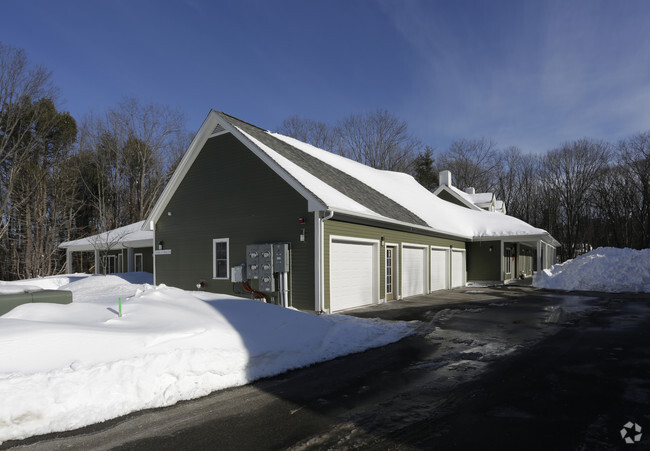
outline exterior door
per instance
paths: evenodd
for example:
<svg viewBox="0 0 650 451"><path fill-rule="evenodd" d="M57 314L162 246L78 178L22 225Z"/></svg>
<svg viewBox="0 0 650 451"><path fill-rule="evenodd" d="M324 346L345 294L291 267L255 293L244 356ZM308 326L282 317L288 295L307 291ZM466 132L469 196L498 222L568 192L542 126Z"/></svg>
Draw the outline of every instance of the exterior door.
<svg viewBox="0 0 650 451"><path fill-rule="evenodd" d="M385 300L387 301L396 299L394 294L395 288L395 277L394 279L395 271L395 262L396 248L392 246L387 246L386 249L386 262L385 260L386 272L385 281L386 285L385 289L386 295Z"/></svg>

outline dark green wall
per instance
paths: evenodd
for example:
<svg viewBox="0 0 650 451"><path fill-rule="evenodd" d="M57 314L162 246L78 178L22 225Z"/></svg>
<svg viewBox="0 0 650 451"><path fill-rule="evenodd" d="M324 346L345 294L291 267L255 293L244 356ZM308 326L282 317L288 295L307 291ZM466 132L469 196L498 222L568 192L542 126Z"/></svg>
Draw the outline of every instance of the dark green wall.
<svg viewBox="0 0 650 451"><path fill-rule="evenodd" d="M307 212L307 201L230 133L208 139L155 226L155 248L161 240L164 248L172 251L171 255L155 255L156 282L194 291L198 282L205 281L207 292L234 293L232 281L213 279L213 258L212 243L215 238L229 238L229 268L245 263L245 245L275 242L289 242L291 250L290 299L295 308L314 311L314 284L313 215ZM305 228L305 242L299 241L300 231ZM301 217L306 219L306 224L298 224Z"/></svg>
<svg viewBox="0 0 650 451"><path fill-rule="evenodd" d="M143 254L143 271L146 272L153 273L154 268L153 267L153 249L150 247L145 247L143 248L134 248L133 253L136 254L140 253ZM127 251L125 249L124 261L126 262Z"/></svg>
<svg viewBox="0 0 650 451"><path fill-rule="evenodd" d="M501 281L500 269L501 245L500 241L485 241L483 242L473 242L467 244L467 267L468 281Z"/></svg>

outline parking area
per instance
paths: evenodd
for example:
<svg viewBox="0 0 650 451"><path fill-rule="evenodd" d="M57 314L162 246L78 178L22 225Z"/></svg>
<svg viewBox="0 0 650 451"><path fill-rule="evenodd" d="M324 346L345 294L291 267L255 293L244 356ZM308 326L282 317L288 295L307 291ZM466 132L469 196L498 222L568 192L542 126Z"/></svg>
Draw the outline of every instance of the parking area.
<svg viewBox="0 0 650 451"><path fill-rule="evenodd" d="M620 432L630 420L650 433L650 333L650 296L595 293L566 293L539 291L529 287L507 286L487 288L467 287L351 311L345 314L363 317L411 321L416 333L398 343L337 359L163 409L141 412L80 430L3 444L28 449L98 448L109 449L200 449L217 445L221 449L614 449L627 446ZM633 444L640 450L649 443L643 435Z"/></svg>

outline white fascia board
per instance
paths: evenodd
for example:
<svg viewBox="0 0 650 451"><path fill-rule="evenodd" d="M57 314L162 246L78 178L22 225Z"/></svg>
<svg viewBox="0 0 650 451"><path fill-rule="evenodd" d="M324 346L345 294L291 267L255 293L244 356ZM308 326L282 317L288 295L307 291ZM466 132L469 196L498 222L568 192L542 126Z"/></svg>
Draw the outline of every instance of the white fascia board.
<svg viewBox="0 0 650 451"><path fill-rule="evenodd" d="M475 237L471 242L496 241L521 242L534 242L539 241L544 242L555 247L557 247L561 244L555 240L549 233L544 235L507 235L491 236Z"/></svg>
<svg viewBox="0 0 650 451"><path fill-rule="evenodd" d="M450 194L470 209L478 211L482 209L459 194L454 190L445 185L441 185L432 193L439 197L440 192L444 191Z"/></svg>
<svg viewBox="0 0 650 451"><path fill-rule="evenodd" d="M149 216L142 226L142 230L153 230L155 224L163 213L168 203L191 167L203 147L215 128L220 122L220 119L215 110L211 110L207 117L193 139L190 145L184 154L179 164L153 208Z"/></svg>
<svg viewBox="0 0 650 451"><path fill-rule="evenodd" d="M211 110L204 122L192 141L167 185L155 205L143 226L143 230L152 230L156 223L164 212L165 208L193 164L209 138L213 136L213 132L219 124L225 131L221 133L229 132L241 142L308 201L308 211L316 211L328 209L325 205L271 158L253 143L216 110Z"/></svg>
<svg viewBox="0 0 650 451"><path fill-rule="evenodd" d="M270 168L296 191L308 201L308 212L328 210L329 208L315 195L299 182L286 170L272 158L255 144L243 133L239 129L232 125L224 118L222 118L221 125L247 147L252 152L257 156ZM219 113L215 113L220 117Z"/></svg>
<svg viewBox="0 0 650 451"><path fill-rule="evenodd" d="M467 240L471 241L473 237L471 235L467 235L438 230L438 229L428 226L423 226L407 222L397 220L383 216L377 215L378 216L357 212L334 208L328 208L335 213L366 219L378 222L393 224L423 231L431 232L448 237L461 240Z"/></svg>

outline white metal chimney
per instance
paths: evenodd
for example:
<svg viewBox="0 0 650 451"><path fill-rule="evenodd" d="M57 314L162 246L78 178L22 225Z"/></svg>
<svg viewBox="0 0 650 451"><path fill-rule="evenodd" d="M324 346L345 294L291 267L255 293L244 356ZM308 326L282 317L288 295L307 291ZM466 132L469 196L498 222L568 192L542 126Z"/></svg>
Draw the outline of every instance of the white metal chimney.
<svg viewBox="0 0 650 451"><path fill-rule="evenodd" d="M475 188L473 187L467 187L465 190L466 193L473 195L475 194Z"/></svg>
<svg viewBox="0 0 650 451"><path fill-rule="evenodd" d="M449 170L446 170L439 172L439 185L444 186L442 185L448 186L452 186L452 175L450 171Z"/></svg>

